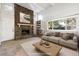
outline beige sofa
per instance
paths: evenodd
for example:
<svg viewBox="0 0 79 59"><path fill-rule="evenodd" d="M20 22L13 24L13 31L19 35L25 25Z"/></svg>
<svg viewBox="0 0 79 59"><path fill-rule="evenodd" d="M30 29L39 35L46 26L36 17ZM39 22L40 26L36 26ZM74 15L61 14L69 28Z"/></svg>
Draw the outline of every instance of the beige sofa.
<svg viewBox="0 0 79 59"><path fill-rule="evenodd" d="M71 48L76 49L77 49L77 39L73 39L74 36L73 35L72 39L65 39L60 36L56 36L51 34L52 35L43 35L42 38L44 40L46 40L60 45ZM64 32L63 34L65 34ZM67 34L68 34L68 33L67 32ZM63 35L62 34L62 36L63 36Z"/></svg>

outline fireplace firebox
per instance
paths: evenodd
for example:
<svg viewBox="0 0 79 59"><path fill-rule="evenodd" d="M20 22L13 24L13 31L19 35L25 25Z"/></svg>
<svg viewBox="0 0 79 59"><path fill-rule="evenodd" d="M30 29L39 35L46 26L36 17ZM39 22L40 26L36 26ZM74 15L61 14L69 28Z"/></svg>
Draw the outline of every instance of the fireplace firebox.
<svg viewBox="0 0 79 59"><path fill-rule="evenodd" d="M30 35L30 26L22 25L20 26L21 30L21 36Z"/></svg>
<svg viewBox="0 0 79 59"><path fill-rule="evenodd" d="M30 33L30 31L28 30L22 30L21 33L21 35L29 35Z"/></svg>

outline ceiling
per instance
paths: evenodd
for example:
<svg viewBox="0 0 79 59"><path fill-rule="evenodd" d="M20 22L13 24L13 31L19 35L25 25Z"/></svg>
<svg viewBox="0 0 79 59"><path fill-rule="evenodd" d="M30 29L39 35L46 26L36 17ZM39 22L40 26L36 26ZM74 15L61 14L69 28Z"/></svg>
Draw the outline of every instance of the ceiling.
<svg viewBox="0 0 79 59"><path fill-rule="evenodd" d="M54 6L54 3L17 3L20 5L26 8L33 10L33 11L38 13L47 9Z"/></svg>

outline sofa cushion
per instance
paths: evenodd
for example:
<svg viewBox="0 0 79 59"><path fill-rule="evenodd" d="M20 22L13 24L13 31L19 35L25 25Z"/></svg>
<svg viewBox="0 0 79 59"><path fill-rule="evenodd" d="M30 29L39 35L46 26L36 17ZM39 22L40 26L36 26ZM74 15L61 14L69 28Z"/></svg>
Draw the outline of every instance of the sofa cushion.
<svg viewBox="0 0 79 59"><path fill-rule="evenodd" d="M59 39L59 44L62 45L66 46L67 47L74 48L72 49L77 49L77 43L72 40L65 40L61 39L60 41Z"/></svg>
<svg viewBox="0 0 79 59"><path fill-rule="evenodd" d="M50 37L48 36L42 36L41 39L46 40Z"/></svg>
<svg viewBox="0 0 79 59"><path fill-rule="evenodd" d="M61 37L49 36L42 36L43 41L44 40L47 40L55 43L59 43L58 42L61 38Z"/></svg>
<svg viewBox="0 0 79 59"><path fill-rule="evenodd" d="M61 38L61 37L50 36L49 39L49 41L56 43L58 43Z"/></svg>

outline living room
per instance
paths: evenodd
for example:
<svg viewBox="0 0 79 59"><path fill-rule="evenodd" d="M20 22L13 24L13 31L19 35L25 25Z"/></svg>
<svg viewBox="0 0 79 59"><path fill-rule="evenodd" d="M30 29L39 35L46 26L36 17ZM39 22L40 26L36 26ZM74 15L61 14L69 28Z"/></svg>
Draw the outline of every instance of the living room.
<svg viewBox="0 0 79 59"><path fill-rule="evenodd" d="M1 9L0 14L1 15L0 18L1 18L0 23L1 24L0 27L1 34L0 37L0 56L78 56L78 40L79 30L78 32L79 28L79 3L0 3L0 11Z"/></svg>

